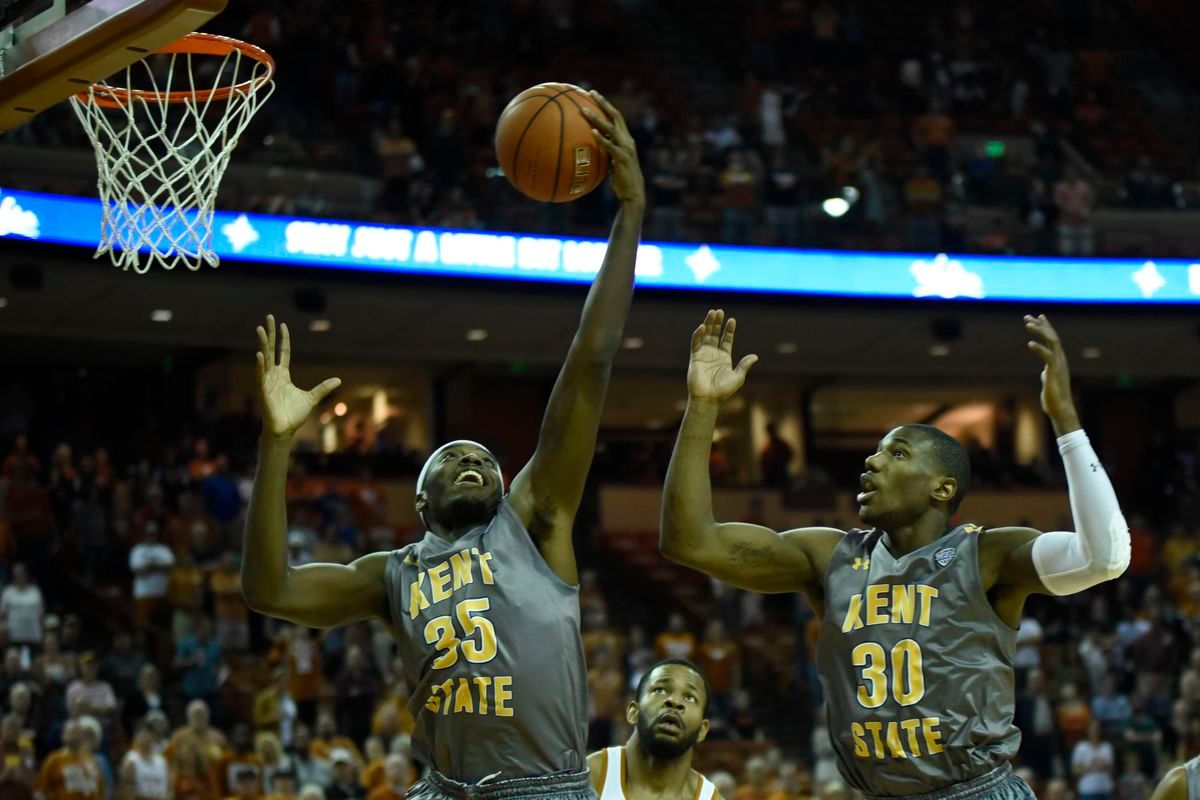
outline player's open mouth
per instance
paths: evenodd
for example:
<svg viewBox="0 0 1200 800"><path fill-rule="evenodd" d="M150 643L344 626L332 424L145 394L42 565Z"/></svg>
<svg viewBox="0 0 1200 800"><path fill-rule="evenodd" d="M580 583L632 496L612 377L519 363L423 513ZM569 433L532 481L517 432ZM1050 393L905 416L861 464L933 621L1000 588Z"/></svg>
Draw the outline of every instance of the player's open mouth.
<svg viewBox="0 0 1200 800"><path fill-rule="evenodd" d="M482 486L484 483L484 479L481 473L472 469L468 469L460 472L455 481L455 485L459 485L468 484Z"/></svg>
<svg viewBox="0 0 1200 800"><path fill-rule="evenodd" d="M877 493L878 487L870 476L864 473L860 478L860 485L862 490L857 496L857 502L861 505Z"/></svg>

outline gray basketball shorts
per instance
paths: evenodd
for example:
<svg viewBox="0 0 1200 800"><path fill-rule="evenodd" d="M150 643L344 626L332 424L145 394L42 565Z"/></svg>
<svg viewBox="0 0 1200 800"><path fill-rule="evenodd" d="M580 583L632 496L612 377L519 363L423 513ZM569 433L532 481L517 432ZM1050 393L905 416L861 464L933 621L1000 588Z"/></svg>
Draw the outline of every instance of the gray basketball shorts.
<svg viewBox="0 0 1200 800"><path fill-rule="evenodd" d="M1014 773L1010 764L1005 764L988 773L972 780L929 793L907 796L904 800L1037 800L1030 786ZM866 794L867 800L882 800Z"/></svg>
<svg viewBox="0 0 1200 800"><path fill-rule="evenodd" d="M597 800L597 796L591 786L588 771L504 780L486 780L477 784L462 784L432 770L428 775L412 786L406 794L406 800L521 800L525 798L535 798L539 800Z"/></svg>

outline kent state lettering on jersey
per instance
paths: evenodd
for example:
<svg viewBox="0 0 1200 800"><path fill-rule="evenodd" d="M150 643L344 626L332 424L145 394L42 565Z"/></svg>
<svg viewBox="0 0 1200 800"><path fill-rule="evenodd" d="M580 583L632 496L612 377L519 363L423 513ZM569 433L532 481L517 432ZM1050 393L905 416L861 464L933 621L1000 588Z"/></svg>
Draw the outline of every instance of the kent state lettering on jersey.
<svg viewBox="0 0 1200 800"><path fill-rule="evenodd" d="M498 645L495 628L485 615L492 605L487 597L466 598L463 589L478 580L485 586L495 586L495 575L490 565L493 555L473 547L463 549L436 566L419 572L408 588L407 601L409 618L428 620L424 626L424 642L434 647L428 668L434 671L445 670L456 665L460 658L472 664L487 664L495 659ZM475 675L468 677L448 678L431 686L424 707L431 712L445 715L462 713L511 717L512 679L510 675ZM416 564L415 556L409 556L405 563ZM465 638L459 639L456 630L461 630Z"/></svg>
<svg viewBox="0 0 1200 800"><path fill-rule="evenodd" d="M997 617L984 590L978 564L980 526L963 524L926 546L898 558L891 555L886 534L878 531L850 531L833 554L824 582L826 605L817 657L830 708L831 737L845 771L866 787L880 762L889 764L888 792L913 793L933 781L952 784L978 774L979 762L1005 761L1019 740L1012 725L1012 705L995 703L995 699L1012 695L1011 671L1002 668L1014 649L1015 632Z"/></svg>

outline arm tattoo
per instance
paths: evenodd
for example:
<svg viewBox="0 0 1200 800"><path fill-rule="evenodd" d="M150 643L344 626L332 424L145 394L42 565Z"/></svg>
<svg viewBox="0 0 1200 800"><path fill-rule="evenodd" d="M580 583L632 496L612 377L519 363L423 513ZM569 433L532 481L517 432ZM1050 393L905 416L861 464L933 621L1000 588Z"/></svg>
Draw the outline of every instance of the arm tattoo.
<svg viewBox="0 0 1200 800"><path fill-rule="evenodd" d="M755 547L742 543L733 544L730 560L731 564L742 566L762 566L772 561L771 548L767 546Z"/></svg>

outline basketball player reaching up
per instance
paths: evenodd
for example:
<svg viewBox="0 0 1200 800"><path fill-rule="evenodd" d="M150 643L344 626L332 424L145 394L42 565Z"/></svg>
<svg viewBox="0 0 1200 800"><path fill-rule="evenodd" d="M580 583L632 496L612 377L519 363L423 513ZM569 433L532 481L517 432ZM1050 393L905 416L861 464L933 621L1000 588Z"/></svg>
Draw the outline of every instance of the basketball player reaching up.
<svg viewBox="0 0 1200 800"><path fill-rule="evenodd" d="M307 392L294 387L289 376L290 344L286 327L280 328L278 361L274 320L259 328L258 378L264 425L245 535L243 590L250 607L261 613L319 629L375 618L389 625L397 640L414 719L413 752L432 772L407 793L409 800L455 797L546 797L566 799L593 797L585 763L587 715L586 672L579 628L578 578L571 531L593 456L601 409L632 296L636 257L645 202L644 186L632 137L616 108L595 94L608 119L589 115L601 147L611 156L612 189L621 201L604 261L588 295L577 332L551 394L532 460L514 476L506 496L501 468L488 448L470 441L453 441L435 450L418 477L415 506L427 528L422 540L398 550L367 555L348 565L321 563L292 568L287 564L285 481L293 434L325 396L340 384L336 377Z"/></svg>
<svg viewBox="0 0 1200 800"><path fill-rule="evenodd" d="M1200 756L1190 760L1184 764L1169 771L1158 786L1150 800L1200 800Z"/></svg>
<svg viewBox="0 0 1200 800"><path fill-rule="evenodd" d="M721 796L709 780L691 768L694 746L706 737L709 726L707 715L710 697L708 682L695 664L681 659L667 659L652 666L639 681L635 698L628 705L626 719L635 729L625 745L598 751L588 757L592 786L602 800L720 800Z"/></svg>
<svg viewBox="0 0 1200 800"><path fill-rule="evenodd" d="M844 779L867 797L1032 799L1030 788L1013 774L1009 762L1019 749L1020 733L1013 725L1015 637L1025 599L1032 593L1072 594L1120 575L1129 563L1129 536L1114 491L1080 424L1072 399L1066 359L1058 335L1044 316L1024 318L1030 347L1043 361L1041 402L1058 436L1076 531L1043 533L1027 528L984 529L968 524L951 527L950 521L970 487L967 454L953 438L928 425L905 425L888 432L866 461L857 502L866 530L803 529L780 533L755 525L714 521L707 460L720 403L738 392L757 357L747 356L734 366L732 356L735 321L714 310L694 333L688 378L689 402L666 481L660 544L665 555L738 587L758 592L804 592L822 621L816 662L828 702L829 729Z"/></svg>

